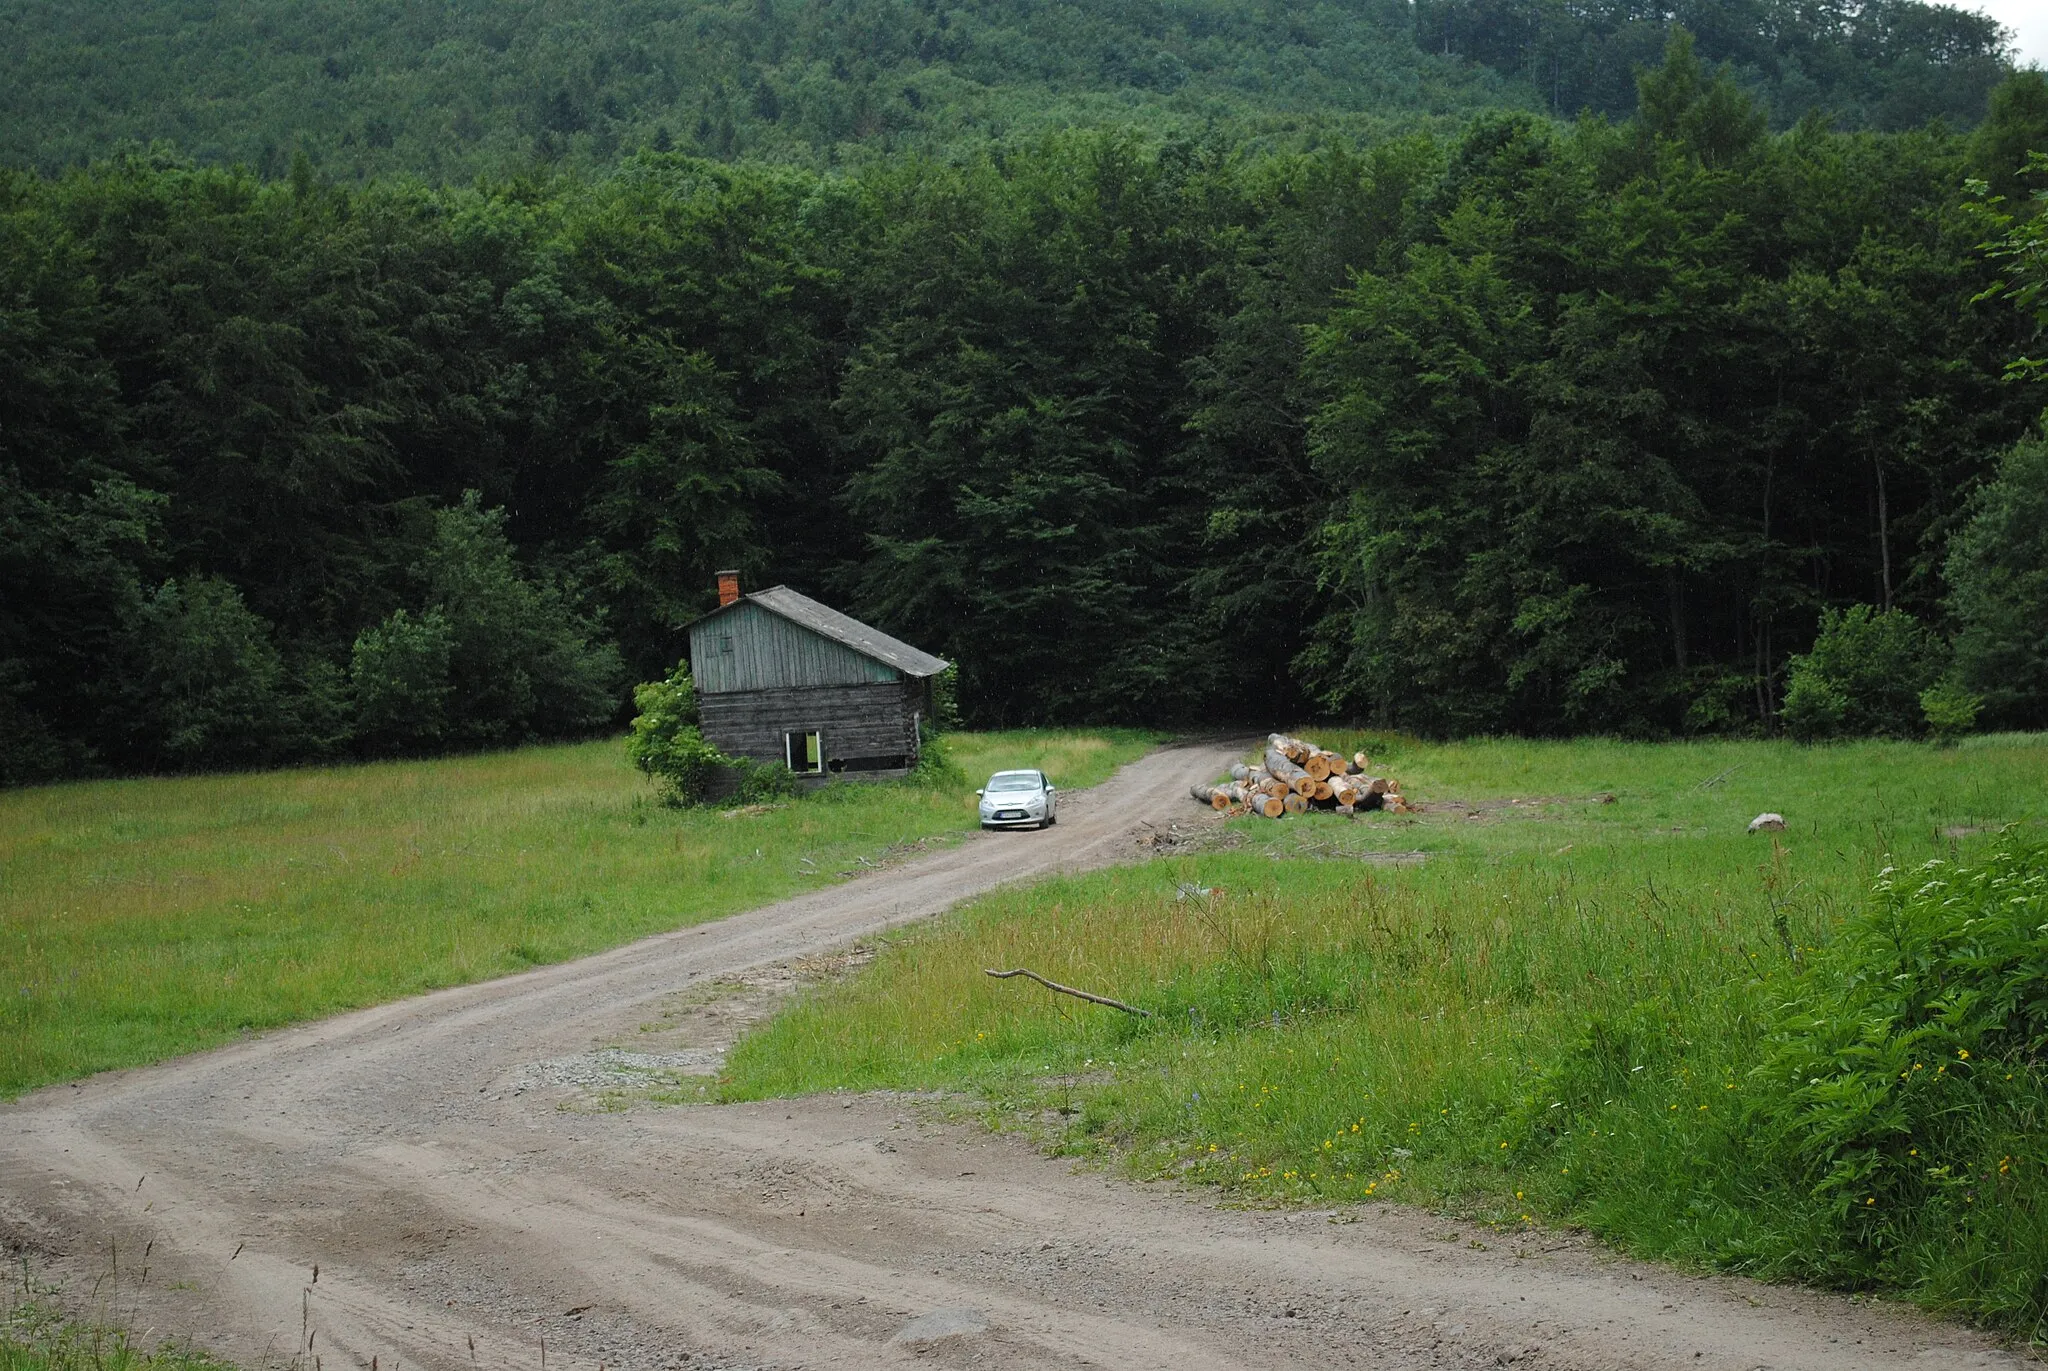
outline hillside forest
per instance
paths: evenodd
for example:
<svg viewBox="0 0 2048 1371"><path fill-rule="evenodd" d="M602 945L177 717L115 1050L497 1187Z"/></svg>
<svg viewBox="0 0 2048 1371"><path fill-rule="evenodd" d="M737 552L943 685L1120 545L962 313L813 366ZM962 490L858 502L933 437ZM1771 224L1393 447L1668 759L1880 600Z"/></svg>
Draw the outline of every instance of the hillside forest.
<svg viewBox="0 0 2048 1371"><path fill-rule="evenodd" d="M1293 145L1324 132L1359 139L1430 119L1446 128L1482 109L1509 107L1570 118L1585 110L1623 119L1635 110L1634 69L1655 64L1673 24L1695 34L1700 54L1767 107L1780 130L1819 112L1846 129L1905 130L1934 120L1969 128L2010 66L2006 35L1984 15L1918 0L1604 0L1568 5L1549 0L1099 0L345 0L15 0L0 9L0 163L50 172L116 153L123 142L172 141L202 163L239 163L280 178L298 151L336 182L400 172L444 182L517 172L532 162L601 169L639 148L827 167L1036 137L1071 125L1116 123L1160 134L1218 132L1258 146Z"/></svg>
<svg viewBox="0 0 2048 1371"><path fill-rule="evenodd" d="M1430 734L1888 732L2048 724L2048 458L2037 342L2048 266L2026 153L2048 147L2048 82L2024 71L1996 86L1975 128L1842 129L1815 115L1777 132L1734 68L1709 64L1679 31L1622 118L1493 109L1444 128L1263 146L1229 132L1085 128L833 169L645 149L598 170L546 163L448 186L403 176L335 179L301 148L278 175L139 148L67 169L0 177L0 780L199 768L487 745L615 726L633 683L668 671L721 566L814 594L958 663L960 706L974 723L1277 720L1322 712Z"/></svg>

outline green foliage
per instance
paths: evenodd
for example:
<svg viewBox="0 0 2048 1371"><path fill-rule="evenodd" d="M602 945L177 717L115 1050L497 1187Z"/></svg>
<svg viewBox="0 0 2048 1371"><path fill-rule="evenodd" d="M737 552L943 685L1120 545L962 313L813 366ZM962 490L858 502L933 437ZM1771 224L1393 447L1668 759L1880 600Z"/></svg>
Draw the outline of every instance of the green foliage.
<svg viewBox="0 0 2048 1371"><path fill-rule="evenodd" d="M258 764L272 757L291 727L284 668L267 623L248 609L236 587L215 576L165 582L140 605L136 627L141 663L127 725L137 731L132 748L174 769Z"/></svg>
<svg viewBox="0 0 2048 1371"><path fill-rule="evenodd" d="M911 779L916 785L937 789L965 789L969 784L969 778L954 757L944 734L930 722L920 724L920 752Z"/></svg>
<svg viewBox="0 0 2048 1371"><path fill-rule="evenodd" d="M957 663L950 663L939 674L931 679L932 718L929 722L931 735L934 739L941 733L959 728L962 722L958 691L959 687L959 669Z"/></svg>
<svg viewBox="0 0 2048 1371"><path fill-rule="evenodd" d="M1951 673L1945 676L1933 686L1922 692L1919 698L1923 715L1927 723L1929 735L1939 742L1951 744L1974 728L1983 705L1982 697L1965 689Z"/></svg>
<svg viewBox="0 0 2048 1371"><path fill-rule="evenodd" d="M1753 157L1766 133L1767 121L1764 111L1740 90L1726 66L1709 76L1696 58L1694 35L1682 28L1673 30L1661 66L1638 75L1640 130L1647 140L1665 140L1688 149L1707 167L1728 167Z"/></svg>
<svg viewBox="0 0 2048 1371"><path fill-rule="evenodd" d="M1206 722L1330 709L1427 732L1768 732L1821 612L1876 600L1936 622L1952 540L1991 464L2041 409L2038 387L2000 382L2031 321L1955 302L2001 288L1977 250L1986 212L1958 189L1982 146L1934 127L1893 135L1763 131L1726 26L1692 44L1630 22L1647 61L1639 119L1573 125L1498 111L1428 135L1350 138L1329 123L1243 137L1227 119L1185 137L1136 123L1007 137L939 159L896 149L822 172L659 153L573 157L504 180L335 182L316 138L279 141L276 174L198 167L159 147L47 177L0 174L0 502L0 707L0 777L9 782L177 765L141 712L145 603L167 579L230 585L275 650L277 722L248 752L277 760L578 735L621 717L624 683L663 675L721 566L789 584L963 665L955 699L964 720ZM1188 67L1179 101L1242 44L1301 38L1222 7L1200 43L1158 34L1114 57L1122 74ZM590 99L610 81L664 80L618 53L604 78L555 77L522 108L563 148L605 132ZM1129 16L1036 12L990 73L1017 67L1125 32ZM937 18L880 8L877 42L992 43L1010 10ZM736 136L810 117L763 58L760 80L726 90ZM714 19L837 55L838 29L811 14L774 28L751 9ZM567 19L536 10L494 29L516 66L535 30ZM322 91L355 99L377 63L338 55ZM675 34L650 17L645 60ZM2009 703L1969 677L1992 719Z"/></svg>
<svg viewBox="0 0 2048 1371"><path fill-rule="evenodd" d="M392 0L288 6L261 0L207 22L131 0L50 5L17 27L0 63L5 162L54 169L174 133L209 161L243 163L281 180L302 156L309 179L411 173L451 184L538 165L603 166L636 149L838 164L911 151L977 147L1017 129L1030 136L1078 123L1110 121L1196 129L1222 122L1285 130L1305 122L1359 126L1534 98L1523 81L1417 48L1402 4L1339 5L1293 0L1274 11L1214 0L1168 9L1083 8L1047 0L975 0L942 10L895 0L852 0L828 9L784 0L694 0L684 8L641 0L417 12ZM80 85L84 60L97 78Z"/></svg>
<svg viewBox="0 0 2048 1371"><path fill-rule="evenodd" d="M351 651L350 681L355 705L355 734L363 745L374 750L412 750L438 741L446 730L449 699L452 692L447 673L454 639L446 621L436 609L415 616L400 608L357 637Z"/></svg>
<svg viewBox="0 0 2048 1371"><path fill-rule="evenodd" d="M1812 651L1792 659L1782 718L1791 735L1805 741L1847 736L1919 737L1927 716L1921 701L1929 692L1952 711L1961 702L1936 687L1948 665L1946 644L1905 610L1880 611L1866 604L1825 612Z"/></svg>
<svg viewBox="0 0 2048 1371"><path fill-rule="evenodd" d="M2048 75L2037 68L2016 72L1991 92L1986 115L1972 137L1973 171L1986 182L1990 193L2008 201L2025 198L2030 154L2048 150ZM2033 175L2038 178L2041 168L2036 163Z"/></svg>
<svg viewBox="0 0 2048 1371"><path fill-rule="evenodd" d="M420 567L431 611L440 615L448 632L449 728L465 742L486 743L587 732L611 722L617 712L615 690L623 668L616 649L601 641L593 644L594 626L573 611L560 588L522 573L504 531L505 512L483 508L478 492L468 491L459 505L435 513L433 537Z"/></svg>
<svg viewBox="0 0 2048 1371"><path fill-rule="evenodd" d="M2027 152L2024 167L2008 174L2008 181L2023 178L2036 184L2027 203L2008 208L2001 199L1991 199L1976 207L1980 221L1995 235L1982 245L1988 257L1999 266L2001 276L1975 297L1978 301L1995 297L2008 300L2031 318L2036 326L2033 342L2038 343L2041 331L2048 328L2048 152L2035 147ZM2008 375L2014 380L2039 379L2048 372L2048 358L2019 355L2008 363ZM2029 125L2024 134L2031 140L2036 130ZM1974 187L1982 193L1990 187L1977 182Z"/></svg>
<svg viewBox="0 0 2048 1371"><path fill-rule="evenodd" d="M1782 1181L1817 1200L1828 1240L1818 1252L1785 1254L1801 1274L1908 1285L1942 1265L1937 1254L1999 1250L2008 1260L1975 1274L1944 1273L1945 1295L1968 1308L2010 1317L2040 1310L2048 1294L2039 1274L2048 1244L2039 1197L2013 1174L2048 1162L2025 1139L2036 1136L2044 1085L2039 1059L2048 1030L2048 853L2010 836L1977 863L1929 862L1912 871L1885 870L1867 910L1851 919L1809 971L1768 1035L1746 1099L1746 1123L1762 1162L1782 1169Z"/></svg>
<svg viewBox="0 0 2048 1371"><path fill-rule="evenodd" d="M192 1347L166 1340L152 1348L144 1341L148 1335L98 1322L66 1318L57 1306L20 1291L0 1317L0 1371L234 1371L230 1365Z"/></svg>
<svg viewBox="0 0 2048 1371"><path fill-rule="evenodd" d="M726 765L734 777L734 798L741 804L769 804L795 799L805 792L796 774L783 764L761 762L748 758L728 759Z"/></svg>
<svg viewBox="0 0 2048 1371"><path fill-rule="evenodd" d="M2032 435L2013 447L2000 464L1996 477L1974 497L1969 522L1954 538L1945 570L1950 590L1946 607L1956 624L1955 662L1962 684L1983 697L1988 721L2006 727L2048 726L2048 439Z"/></svg>
<svg viewBox="0 0 2048 1371"><path fill-rule="evenodd" d="M634 688L636 710L626 748L634 765L661 785L666 802L675 805L690 804L702 799L716 772L734 764L701 736L693 681L685 660L661 681L642 683Z"/></svg>
<svg viewBox="0 0 2048 1371"><path fill-rule="evenodd" d="M1817 7L1780 0L1738 6L1699 0L1653 9L1564 7L1542 0L1433 0L1340 5L1298 0L1271 7L1203 0L1167 7L1083 7L1046 0L970 0L942 9L895 0L850 0L826 9L785 0L694 0L683 8L641 0L421 10L390 0L253 0L228 12L188 13L139 0L61 1L27 10L0 54L0 159L51 170L174 134L209 162L239 162L302 185L404 172L449 183L538 165L606 166L633 149L849 164L908 151L960 150L1076 124L1107 121L1181 132L1217 127L1284 136L1333 125L1348 131L1497 105L1625 116L1633 106L1632 70L1654 62L1675 22L1694 32L1707 61L1728 63L1785 124L1821 111L1856 129L1972 124L2008 63L1996 24L1978 14L1909 0Z"/></svg>
<svg viewBox="0 0 2048 1371"><path fill-rule="evenodd" d="M1946 175L1931 144L1832 139L1814 126L1768 141L1725 79L1708 80L1681 42L1643 81L1645 112L1632 129L1586 123L1566 134L1527 117L1475 120L1436 183L1413 202L1429 228L1383 249L1307 330L1315 399L1308 450L1334 502L1314 546L1328 603L1300 660L1325 705L1436 733L1605 729L1642 734L1771 726L1783 700L1785 660L1821 612L1852 598L1890 598L1923 613L1937 608L1942 543L2005 426L2023 422L2029 402L1999 383L2007 322L1966 343L1953 307L1920 294L1936 278L1967 292L1983 279L1961 202L1910 225L1877 207L1917 202ZM1857 239L1821 227L1848 206L1822 184L1858 186ZM1827 584L1797 547L1813 536L1832 547Z"/></svg>
<svg viewBox="0 0 2048 1371"><path fill-rule="evenodd" d="M1986 93L2010 71L2010 51L1995 19L1962 8L1904 0L1886 3L1809 5L1793 0L1755 0L1739 5L1720 0L1681 0L1649 10L1604 6L1564 6L1541 0L1419 0L1413 11L1418 45L1457 54L1527 79L1554 114L1569 115L1586 109L1620 117L1634 106L1631 73L1653 63L1671 33L1684 33L1748 95L1768 106L1782 125L1821 115L1856 128L1911 128L1938 118L1967 125L1981 114Z"/></svg>

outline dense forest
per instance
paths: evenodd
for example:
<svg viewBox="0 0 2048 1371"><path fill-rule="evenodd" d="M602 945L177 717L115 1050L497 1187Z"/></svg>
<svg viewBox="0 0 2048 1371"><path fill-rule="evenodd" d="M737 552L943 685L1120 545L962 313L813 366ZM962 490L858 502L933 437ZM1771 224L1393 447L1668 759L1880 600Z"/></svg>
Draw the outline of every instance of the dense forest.
<svg viewBox="0 0 2048 1371"><path fill-rule="evenodd" d="M1085 129L945 158L907 155L843 173L643 151L599 175L540 170L443 189L411 179L334 182L301 155L280 179L140 151L55 175L0 175L0 758L4 780L479 745L614 724L630 684L665 672L723 565L814 593L960 663L960 702L974 721L1277 719L1322 709L1427 731L1684 733L1778 728L1791 676L1822 626L1900 625L1923 660L1952 641L1992 724L2048 724L2048 449L2026 437L2047 396L2036 352L2048 272L2023 162L2048 142L2048 81L2011 77L1976 131L1838 132L1814 118L1776 135L1728 71L1704 66L1681 33L1625 121L1487 112L1456 130L1262 152L1230 140Z"/></svg>
<svg viewBox="0 0 2048 1371"><path fill-rule="evenodd" d="M1127 123L1170 137L1217 131L1270 148L1296 147L1325 134L1361 139L1494 107L1625 117L1635 109L1634 68L1654 64L1676 23L1785 129L1819 111L1846 129L1905 130L1938 118L1968 128L2009 66L2005 34L1985 17L1922 0L1606 0L1570 5L1555 0L1117 0L1080 6L1068 0L568 0L11 0L0 8L0 164L51 171L118 152L122 141L171 141L201 163L239 163L278 178L300 150L332 181L403 172L442 181L515 173L536 161L592 170L639 149L832 165L1020 139L1079 124Z"/></svg>

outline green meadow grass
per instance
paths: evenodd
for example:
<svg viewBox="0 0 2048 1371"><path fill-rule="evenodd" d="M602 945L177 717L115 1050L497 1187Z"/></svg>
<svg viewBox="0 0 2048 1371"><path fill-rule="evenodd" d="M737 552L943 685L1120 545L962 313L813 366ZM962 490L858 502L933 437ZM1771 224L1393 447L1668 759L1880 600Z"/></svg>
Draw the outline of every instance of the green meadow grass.
<svg viewBox="0 0 2048 1371"><path fill-rule="evenodd" d="M108 1068L133 1065L217 1044L235 1035L594 952L647 934L701 922L830 882L895 848L974 827L973 787L837 786L801 802L762 810L666 810L615 740L453 758L246 774L68 784L0 793L0 1096ZM950 756L970 776L1004 766L1041 766L1065 786L1091 785L1156 741L1156 734L1109 730L958 734L947 739Z"/></svg>
<svg viewBox="0 0 2048 1371"><path fill-rule="evenodd" d="M2048 812L2048 736L2018 736L1947 750L1897 742L1810 748L1758 741L1678 744L1364 741L1423 813L1231 820L1216 849L991 895L943 920L900 933L859 976L816 991L737 1046L724 1089L729 1099L843 1088L968 1089L1063 1150L1106 1154L1140 1175L1181 1175L1256 1202L1394 1199L1449 1207L1508 1232L1536 1222L1580 1223L1644 1254L1841 1283L1883 1283L2006 1325L2039 1317L2048 1246L2041 1134L1992 1162L1982 1199L2026 1218L1993 1239L1923 1233L1883 1270L1837 1260L1819 1204L1747 1151L1745 1118L1767 1029L1887 864L1972 856L2006 823L2037 824ZM1143 1020L981 973L1017 965L1151 1010ZM1765 809L1785 814L1786 833L1748 835L1746 823ZM2025 1278L2000 1284L1986 1253L1999 1245ZM1322 736L1348 753L1359 738Z"/></svg>
<svg viewBox="0 0 2048 1371"><path fill-rule="evenodd" d="M67 1319L51 1305L24 1301L0 1314L0 1371L226 1371L225 1364L189 1347L167 1342L152 1349L126 1330L97 1323Z"/></svg>

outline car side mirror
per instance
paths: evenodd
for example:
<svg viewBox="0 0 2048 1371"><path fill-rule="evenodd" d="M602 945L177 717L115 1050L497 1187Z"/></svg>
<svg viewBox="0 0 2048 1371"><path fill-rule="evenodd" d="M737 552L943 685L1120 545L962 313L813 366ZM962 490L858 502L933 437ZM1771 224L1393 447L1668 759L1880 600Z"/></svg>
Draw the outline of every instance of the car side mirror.
<svg viewBox="0 0 2048 1371"><path fill-rule="evenodd" d="M985 797L985 790L978 789L974 792L977 797Z"/></svg>
<svg viewBox="0 0 2048 1371"><path fill-rule="evenodd" d="M1045 788L1046 792L1050 794L1056 792L1056 787L1048 783Z"/></svg>

